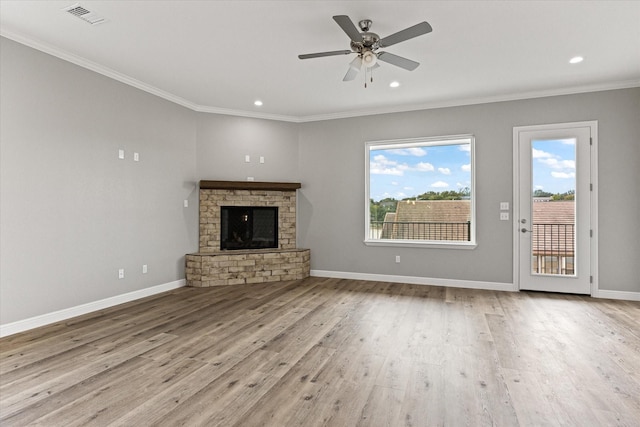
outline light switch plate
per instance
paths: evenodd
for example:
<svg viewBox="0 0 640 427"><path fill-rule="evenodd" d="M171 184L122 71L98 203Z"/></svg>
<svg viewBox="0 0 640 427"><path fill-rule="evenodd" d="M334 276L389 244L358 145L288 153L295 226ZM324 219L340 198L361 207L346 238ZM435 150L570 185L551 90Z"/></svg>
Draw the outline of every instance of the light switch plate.
<svg viewBox="0 0 640 427"><path fill-rule="evenodd" d="M509 212L500 212L500 220L507 221L505 220L509 220Z"/></svg>
<svg viewBox="0 0 640 427"><path fill-rule="evenodd" d="M118 158L120 159L124 159L125 157L125 151L123 149L119 149L118 152Z"/></svg>
<svg viewBox="0 0 640 427"><path fill-rule="evenodd" d="M245 155L245 161L246 163L250 163L250 155Z"/></svg>
<svg viewBox="0 0 640 427"><path fill-rule="evenodd" d="M500 210L509 210L509 202L500 202Z"/></svg>

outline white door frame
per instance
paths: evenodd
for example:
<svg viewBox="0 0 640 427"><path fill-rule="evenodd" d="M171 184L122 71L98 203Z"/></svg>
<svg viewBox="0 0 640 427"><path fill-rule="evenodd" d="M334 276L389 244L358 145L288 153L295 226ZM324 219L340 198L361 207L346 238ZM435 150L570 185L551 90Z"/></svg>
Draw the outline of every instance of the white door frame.
<svg viewBox="0 0 640 427"><path fill-rule="evenodd" d="M590 296L596 296L598 289L598 207L598 188L597 181L598 125L597 121L576 122L539 125L519 126L513 128L513 214L512 218L513 248L513 280L515 289L520 290L520 225L519 220L521 216L519 203L520 191L520 181L519 170L520 166L519 133L525 131L532 131L557 130L575 127L589 127L591 131L591 141L590 174L592 187L590 205L591 222L590 227L592 234L590 241L590 274L592 278Z"/></svg>

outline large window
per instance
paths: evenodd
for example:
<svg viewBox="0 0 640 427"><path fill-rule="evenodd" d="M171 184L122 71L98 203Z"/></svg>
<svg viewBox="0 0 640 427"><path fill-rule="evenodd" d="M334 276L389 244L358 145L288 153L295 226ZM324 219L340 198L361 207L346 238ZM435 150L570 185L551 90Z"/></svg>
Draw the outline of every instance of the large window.
<svg viewBox="0 0 640 427"><path fill-rule="evenodd" d="M371 142L366 143L366 217L365 244L403 246L425 245L429 246L471 248L475 247L474 161L474 138L470 135Z"/></svg>

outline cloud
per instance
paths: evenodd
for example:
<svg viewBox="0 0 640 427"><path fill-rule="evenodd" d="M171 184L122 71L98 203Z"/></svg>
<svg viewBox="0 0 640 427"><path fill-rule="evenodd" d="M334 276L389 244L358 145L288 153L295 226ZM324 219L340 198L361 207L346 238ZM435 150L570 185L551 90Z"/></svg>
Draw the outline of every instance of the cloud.
<svg viewBox="0 0 640 427"><path fill-rule="evenodd" d="M542 159L538 159L539 162L544 164L552 168L557 169L575 169L575 160L560 160L557 158L544 158Z"/></svg>
<svg viewBox="0 0 640 427"><path fill-rule="evenodd" d="M415 169L419 171L434 171L435 169L433 165L429 163L425 162L421 162L417 164L416 163Z"/></svg>
<svg viewBox="0 0 640 427"><path fill-rule="evenodd" d="M470 172L471 170L471 164L466 164L461 166L461 169L466 172Z"/></svg>
<svg viewBox="0 0 640 427"><path fill-rule="evenodd" d="M436 188L445 188L449 187L449 184L443 181L437 181L431 185L431 187Z"/></svg>
<svg viewBox="0 0 640 427"><path fill-rule="evenodd" d="M568 173L564 172L551 171L551 176L555 178L566 179L575 178L575 172Z"/></svg>
<svg viewBox="0 0 640 427"><path fill-rule="evenodd" d="M459 151L468 152L470 152L470 148L471 148L470 144L462 144L458 146Z"/></svg>
<svg viewBox="0 0 640 427"><path fill-rule="evenodd" d="M546 152L542 150L538 150L534 148L532 148L532 157L535 159L546 158L550 158L554 157L554 155L550 153Z"/></svg>
<svg viewBox="0 0 640 427"><path fill-rule="evenodd" d="M373 161L370 162L370 174L403 176L405 170L410 168L405 164L400 164L395 161L387 159L384 155L379 154L379 155L374 156Z"/></svg>
<svg viewBox="0 0 640 427"><path fill-rule="evenodd" d="M540 190L541 190L545 187L542 185L535 185L535 189Z"/></svg>
<svg viewBox="0 0 640 427"><path fill-rule="evenodd" d="M398 155L407 156L411 156L420 157L424 156L428 153L427 152L424 148L418 147L408 147L410 148L400 149L391 149L385 150L386 152Z"/></svg>
<svg viewBox="0 0 640 427"><path fill-rule="evenodd" d="M438 171L443 174L448 175L452 174L451 173L451 170L448 168L438 168Z"/></svg>

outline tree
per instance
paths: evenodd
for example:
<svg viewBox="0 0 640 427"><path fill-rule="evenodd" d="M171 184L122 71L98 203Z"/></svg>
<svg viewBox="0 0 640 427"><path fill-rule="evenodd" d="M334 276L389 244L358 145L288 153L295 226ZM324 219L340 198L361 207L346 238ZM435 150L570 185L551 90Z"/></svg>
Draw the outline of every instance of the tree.
<svg viewBox="0 0 640 427"><path fill-rule="evenodd" d="M388 212L395 212L397 205L397 200L393 198L386 198L377 202L370 198L370 221L382 222Z"/></svg>

